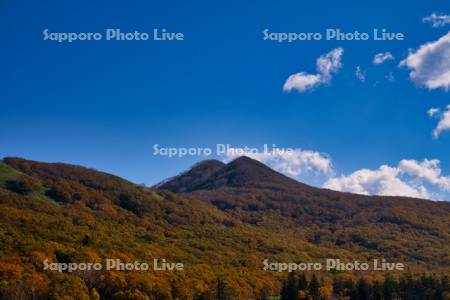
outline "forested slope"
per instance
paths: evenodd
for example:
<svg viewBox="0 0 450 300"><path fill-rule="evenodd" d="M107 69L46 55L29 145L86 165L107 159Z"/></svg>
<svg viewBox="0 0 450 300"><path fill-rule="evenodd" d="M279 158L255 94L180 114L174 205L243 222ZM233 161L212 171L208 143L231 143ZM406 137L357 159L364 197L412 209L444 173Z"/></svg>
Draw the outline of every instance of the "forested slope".
<svg viewBox="0 0 450 300"><path fill-rule="evenodd" d="M208 176L194 181L196 188L184 187L188 194L178 194L160 188L154 189L137 185L112 175L79 166L43 163L8 157L0 164L0 295L6 299L86 299L100 297L107 299L215 299L218 286L225 291L229 298L244 299L279 293L282 278L286 275L263 270L263 259L281 262L318 261L332 256L345 260L369 260L377 256L404 262L414 272L429 270L448 273L450 257L449 221L450 209L448 204L415 199L368 197L316 189L291 180L287 181L279 174L248 159L235 161L233 166L209 163L215 170L203 170ZM152 262L155 258L184 263L184 271L93 271L62 273L43 269L43 261L64 262L103 261L108 258L116 258L126 261L139 261ZM356 276L381 277L380 273L323 273L322 277ZM255 164L260 177L253 178ZM175 178L178 182L189 183L193 181Z"/></svg>

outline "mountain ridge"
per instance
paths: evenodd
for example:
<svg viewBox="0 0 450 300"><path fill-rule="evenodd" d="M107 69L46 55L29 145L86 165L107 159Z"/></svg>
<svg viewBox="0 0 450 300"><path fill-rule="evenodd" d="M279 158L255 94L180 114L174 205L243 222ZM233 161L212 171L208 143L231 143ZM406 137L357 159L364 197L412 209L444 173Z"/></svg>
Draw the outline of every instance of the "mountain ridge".
<svg viewBox="0 0 450 300"><path fill-rule="evenodd" d="M316 189L287 181L255 162L241 159L227 167L212 161L212 180L201 179L202 188L187 193L174 193L168 190L144 187L112 175L84 167L57 163L45 163L16 158L6 158L0 167L0 280L7 285L0 285L0 297L6 287L21 289L39 284L42 295L52 295L55 300L71 294L76 299L89 299L89 292L94 286L103 299L123 299L123 293L145 295L150 299L171 300L180 290L189 295L188 299L214 299L214 292L218 281L224 282L233 299L256 299L262 290L272 295L277 294L281 286L280 278L283 274L264 271L261 267L263 259L279 262L317 262L329 257L349 261L371 261L375 258L385 258L388 262L404 262L410 272L440 272L450 275L450 203L446 203L402 197L367 196ZM169 261L181 261L187 265L185 274L146 272L138 273L130 272L74 274L48 272L42 270L42 260L47 259L53 262L76 261L90 261L117 257L126 260L152 261L156 258L165 258ZM320 276L330 281L335 277L356 278L361 275L356 272L333 273L319 272ZM284 189L269 185L265 174L276 176ZM369 278L380 278L381 273L367 272L362 275ZM264 173L253 177L254 172L248 171L249 164ZM236 179L236 169L243 176Z"/></svg>
<svg viewBox="0 0 450 300"><path fill-rule="evenodd" d="M205 160L199 162L189 169L173 177L169 178L152 187L159 189L166 189L175 192L191 193L198 192L202 190L209 191L226 188L250 188L286 191L293 193L300 190L315 193L320 193L350 195L360 198L370 197L409 199L417 199L426 201L441 202L447 203L447 201L434 200L404 196L369 195L338 191L319 187L311 186L280 173L261 162L246 156L241 156L231 161L226 164L217 160L220 164L213 170L202 176L201 180L198 180L195 185L188 185L190 181L188 177L199 172L198 166L202 166L211 160ZM181 181L187 184L182 186L178 185Z"/></svg>
<svg viewBox="0 0 450 300"><path fill-rule="evenodd" d="M170 190L174 192L192 192L200 190L212 190L229 187L240 188L254 188L278 190L298 188L313 189L315 188L300 182L274 170L263 163L246 156L241 156L226 164L216 165L215 170L209 170L207 176L202 176L201 180L197 181L195 185L187 186L187 185L179 187L178 183L183 182L188 183L191 181L190 176L198 173L198 166L203 166L203 162L210 162L208 161L202 161L195 165L190 170L183 172L179 175L171 178L163 183L156 186L157 188Z"/></svg>

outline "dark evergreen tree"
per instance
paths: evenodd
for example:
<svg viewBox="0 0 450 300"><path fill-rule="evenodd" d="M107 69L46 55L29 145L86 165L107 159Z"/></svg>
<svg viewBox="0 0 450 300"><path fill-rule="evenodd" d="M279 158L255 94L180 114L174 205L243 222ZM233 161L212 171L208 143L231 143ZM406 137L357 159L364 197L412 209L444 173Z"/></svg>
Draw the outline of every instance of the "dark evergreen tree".
<svg viewBox="0 0 450 300"><path fill-rule="evenodd" d="M225 291L225 284L221 278L219 278L217 282L217 300L227 300L226 294Z"/></svg>
<svg viewBox="0 0 450 300"><path fill-rule="evenodd" d="M308 281L306 276L305 273L301 273L299 277L298 285L298 289L301 290L307 290L308 288Z"/></svg>
<svg viewBox="0 0 450 300"><path fill-rule="evenodd" d="M281 291L280 296L280 300L289 300L287 284L287 280L284 280L283 282Z"/></svg>
<svg viewBox="0 0 450 300"><path fill-rule="evenodd" d="M313 274L309 285L309 292L313 300L320 300L320 295L319 290L320 284L318 279L315 274Z"/></svg>
<svg viewBox="0 0 450 300"><path fill-rule="evenodd" d="M370 288L367 282L362 277L358 282L357 287L358 299L361 300L369 300L370 298Z"/></svg>
<svg viewBox="0 0 450 300"><path fill-rule="evenodd" d="M296 275L295 273L289 273L287 281L287 300L297 300L298 298L298 290L299 292Z"/></svg>
<svg viewBox="0 0 450 300"><path fill-rule="evenodd" d="M351 300L359 300L358 289L357 283L356 285L353 285L351 290L350 297Z"/></svg>
<svg viewBox="0 0 450 300"><path fill-rule="evenodd" d="M415 299L417 298L416 294L417 296L416 290L417 292L417 286L414 281L410 273L408 275L400 280L398 285L397 292L398 296L402 299L407 299L405 300L412 299L410 300Z"/></svg>
<svg viewBox="0 0 450 300"><path fill-rule="evenodd" d="M383 300L383 288L382 284L378 281L375 281L372 287L371 298L373 300Z"/></svg>
<svg viewBox="0 0 450 300"><path fill-rule="evenodd" d="M383 287L383 294L384 300L393 300L395 295L396 283L392 277L388 276L385 279Z"/></svg>

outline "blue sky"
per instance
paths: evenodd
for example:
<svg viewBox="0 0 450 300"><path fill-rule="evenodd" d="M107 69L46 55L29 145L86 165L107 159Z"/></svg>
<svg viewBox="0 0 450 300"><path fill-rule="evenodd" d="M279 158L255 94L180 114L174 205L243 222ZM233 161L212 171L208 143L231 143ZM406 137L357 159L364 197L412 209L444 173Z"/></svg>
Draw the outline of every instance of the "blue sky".
<svg viewBox="0 0 450 300"><path fill-rule="evenodd" d="M399 63L425 43L435 41L447 34L450 26L435 27L421 20L434 12L444 15L450 14L450 5L444 1L377 1L372 4L353 1L302 2L298 1L130 1L50 1L28 2L4 0L0 2L0 24L2 38L0 80L0 156L18 156L41 161L59 161L84 165L116 174L138 183L154 184L187 168L203 157L170 158L152 155L153 144L171 147L214 147L219 143L240 147L260 147L264 143L316 152L329 158L333 166L333 177L351 180L350 176L362 169L377 171L383 164L402 171L401 180L417 189L423 183L431 192L447 193L442 189L450 172L450 132L443 130L438 139L431 135L450 101L448 91L442 87L431 89L410 78L411 66L398 67ZM42 31L47 28L52 32L102 32L107 28L119 28L123 31L151 32L155 27L184 33L186 40L168 42L146 41L80 41L66 43L44 40ZM273 32L322 32L328 28L339 28L347 32L371 32L375 28L404 33L404 41L303 41L288 43L264 41L262 31L266 28ZM289 75L301 72L316 74L316 59L339 47L343 49L340 66L327 83L303 92L282 90ZM441 161L427 165L432 172L442 171L435 181L406 172L398 165L403 160L416 161L418 166L425 168L424 159ZM328 175L301 170L297 178L315 185L322 185ZM389 52L396 58L379 65L373 64L374 54ZM365 72L365 82L361 82L355 75L357 65ZM439 108L440 112L431 119L427 114L429 108ZM395 79L390 81L385 78L391 71Z"/></svg>

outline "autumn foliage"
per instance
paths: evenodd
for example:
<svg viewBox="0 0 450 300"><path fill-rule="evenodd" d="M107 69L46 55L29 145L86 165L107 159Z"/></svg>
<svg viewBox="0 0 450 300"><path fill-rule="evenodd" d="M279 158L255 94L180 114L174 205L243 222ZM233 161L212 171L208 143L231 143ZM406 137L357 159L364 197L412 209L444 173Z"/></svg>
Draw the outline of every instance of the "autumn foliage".
<svg viewBox="0 0 450 300"><path fill-rule="evenodd" d="M431 270L438 274L448 274L450 269L450 205L415 199L397 198L375 198L320 190L272 176L276 186L272 188L262 166L258 166L258 186L253 186L252 165L237 166L227 169L227 173L215 174L223 165L212 164L215 170L204 170L206 176L200 180L178 182L193 182L203 189L183 189L190 193L184 194L137 185L115 176L79 166L35 162L16 158L6 158L0 165L0 299L267 299L278 296L286 287L285 274L263 270L262 261L267 258L272 261L315 261L330 257L368 261L376 257L405 262L411 274L427 273ZM169 262L184 262L185 270L180 272L140 271L79 271L72 273L43 270L43 261L47 259L51 262L102 262L107 258L118 258L124 261L137 261L152 262L156 258L164 258ZM303 287L296 294L306 298L316 294L326 299L342 293L343 297L352 292L362 274L356 273L315 272L315 280L310 272L303 280ZM382 283L385 274L369 272L364 275L370 288ZM397 288L404 274L392 273ZM347 276L340 286L332 280Z"/></svg>

